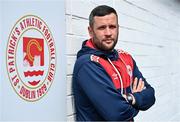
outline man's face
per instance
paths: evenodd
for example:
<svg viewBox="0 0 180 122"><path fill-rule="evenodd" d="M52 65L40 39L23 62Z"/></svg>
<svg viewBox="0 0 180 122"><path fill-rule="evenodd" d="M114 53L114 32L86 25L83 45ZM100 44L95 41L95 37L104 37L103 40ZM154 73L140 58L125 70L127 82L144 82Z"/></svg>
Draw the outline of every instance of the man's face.
<svg viewBox="0 0 180 122"><path fill-rule="evenodd" d="M93 43L97 49L104 51L112 51L114 48L117 42L118 38L119 29L117 16L113 13L111 13L111 14L103 16L96 16L94 17L94 21L93 26L88 28L90 36L92 39Z"/></svg>

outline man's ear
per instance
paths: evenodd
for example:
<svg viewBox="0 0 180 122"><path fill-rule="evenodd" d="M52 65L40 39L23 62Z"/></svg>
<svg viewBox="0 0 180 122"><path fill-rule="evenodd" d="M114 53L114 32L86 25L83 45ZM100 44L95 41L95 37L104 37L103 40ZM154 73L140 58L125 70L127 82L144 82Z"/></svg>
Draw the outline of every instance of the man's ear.
<svg viewBox="0 0 180 122"><path fill-rule="evenodd" d="M94 37L93 36L93 31L91 27L89 25L88 30L90 38Z"/></svg>

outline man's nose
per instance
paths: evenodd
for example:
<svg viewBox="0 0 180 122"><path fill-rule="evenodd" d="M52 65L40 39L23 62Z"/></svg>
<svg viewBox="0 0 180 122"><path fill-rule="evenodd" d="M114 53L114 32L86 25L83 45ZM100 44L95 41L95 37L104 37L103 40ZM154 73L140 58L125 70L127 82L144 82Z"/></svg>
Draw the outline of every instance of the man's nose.
<svg viewBox="0 0 180 122"><path fill-rule="evenodd" d="M105 35L109 36L110 35L112 34L111 29L107 27L105 30Z"/></svg>

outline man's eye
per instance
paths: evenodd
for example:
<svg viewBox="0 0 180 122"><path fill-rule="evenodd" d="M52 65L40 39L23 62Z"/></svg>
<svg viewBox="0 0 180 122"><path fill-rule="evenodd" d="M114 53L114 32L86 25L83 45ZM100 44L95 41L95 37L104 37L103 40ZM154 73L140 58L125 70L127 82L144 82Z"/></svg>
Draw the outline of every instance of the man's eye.
<svg viewBox="0 0 180 122"><path fill-rule="evenodd" d="M108 28L113 29L117 28L115 27L117 26L113 26L113 25Z"/></svg>
<svg viewBox="0 0 180 122"><path fill-rule="evenodd" d="M105 26L101 26L97 29L102 30L103 30L107 27Z"/></svg>

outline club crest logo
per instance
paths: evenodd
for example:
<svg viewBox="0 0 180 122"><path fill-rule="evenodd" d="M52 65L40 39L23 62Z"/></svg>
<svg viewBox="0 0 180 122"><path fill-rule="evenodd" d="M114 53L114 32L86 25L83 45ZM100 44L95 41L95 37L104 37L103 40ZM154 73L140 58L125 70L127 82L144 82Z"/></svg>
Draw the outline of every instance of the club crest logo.
<svg viewBox="0 0 180 122"><path fill-rule="evenodd" d="M27 101L31 101L31 102L39 100L44 96L46 95L49 89L53 82L55 74L56 66L56 54L55 45L54 41L53 36L48 26L41 18L34 15L26 15L19 19L13 27L9 36L7 47L6 56L6 60L8 76L12 86L17 94L23 99Z"/></svg>
<svg viewBox="0 0 180 122"><path fill-rule="evenodd" d="M132 73L132 69L130 65L126 65L127 72L130 77L131 78L133 74Z"/></svg>

